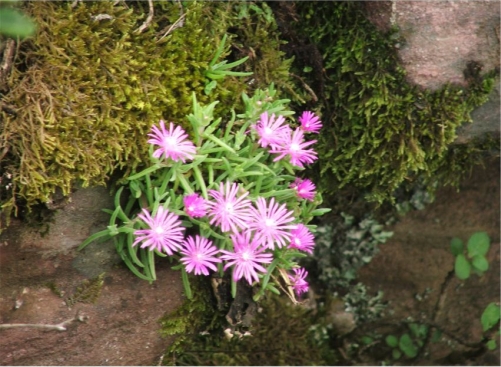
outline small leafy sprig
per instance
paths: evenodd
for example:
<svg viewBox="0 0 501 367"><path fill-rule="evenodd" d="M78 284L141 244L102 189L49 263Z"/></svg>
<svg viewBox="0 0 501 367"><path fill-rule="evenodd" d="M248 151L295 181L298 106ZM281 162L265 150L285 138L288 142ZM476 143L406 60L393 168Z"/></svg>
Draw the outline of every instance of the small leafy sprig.
<svg viewBox="0 0 501 367"><path fill-rule="evenodd" d="M321 194L315 191L315 185L309 179L298 177L297 172L316 159L316 153L311 147L316 140L306 140L305 135L319 132L322 123L315 114L307 110L294 125L288 124L285 119L294 114L284 106L289 100L273 100L276 92L272 84L267 90L257 90L253 96L242 95L245 111L237 115L234 111L228 121L212 116L217 101L205 106L200 105L193 94L193 112L186 117L193 127L192 141L181 127L161 121L159 126L153 126L149 136L151 163L149 167L128 177L129 184L120 188L115 195L115 209L107 211L111 217L107 229L94 234L81 244L79 250L98 238L112 238L119 254L131 271L140 278L151 282L155 280L155 256L179 260L172 268L181 270L186 296L192 298L188 274L203 275L232 269L232 295L236 294L237 282L244 278L251 285L260 287L255 296L256 301L268 290L279 294L279 287L296 303L295 295L300 295L308 290L307 271L297 265L297 260L312 252L314 245L313 226L307 224L316 216L322 215L331 209L316 208L322 201ZM126 188L130 194L124 205L121 196Z"/></svg>
<svg viewBox="0 0 501 367"><path fill-rule="evenodd" d="M248 56L236 61L228 64L226 59L218 63L217 62L221 56L224 50L225 42L226 44L227 35L225 34L213 58L209 63L209 68L205 71L204 75L211 81L206 84L204 91L208 96L217 85L217 80L223 79L227 76L249 76L253 74L252 72L243 72L231 71L230 69L238 66L248 60Z"/></svg>
<svg viewBox="0 0 501 367"><path fill-rule="evenodd" d="M490 238L486 232L475 232L469 239L467 245L466 257L464 253L464 248L463 241L456 237L451 240L451 252L456 256L455 263L455 273L458 278L462 280L469 278L471 272L473 272L480 276L489 269L489 264L486 255L490 247Z"/></svg>

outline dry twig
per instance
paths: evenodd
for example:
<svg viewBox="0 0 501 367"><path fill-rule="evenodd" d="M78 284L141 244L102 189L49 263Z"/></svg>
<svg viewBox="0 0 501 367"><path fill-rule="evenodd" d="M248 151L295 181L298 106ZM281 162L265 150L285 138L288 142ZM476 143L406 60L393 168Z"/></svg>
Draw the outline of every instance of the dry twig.
<svg viewBox="0 0 501 367"><path fill-rule="evenodd" d="M154 9L153 0L148 0L149 8L149 12L148 16L146 20L136 31L138 33L142 33L151 23L153 19L154 13Z"/></svg>
<svg viewBox="0 0 501 367"><path fill-rule="evenodd" d="M178 5L180 10L180 15L178 19L165 31L165 27L161 32L158 33L160 34L165 33L156 41L159 42L174 30L178 28L180 28L184 26L184 21L186 14L183 10L183 7L180 1L178 1Z"/></svg>
<svg viewBox="0 0 501 367"><path fill-rule="evenodd" d="M62 331L66 331L68 325L76 321L83 322L87 319L78 313L72 318L62 322L58 324L0 324L0 329L17 328L27 327L28 328L36 328L53 330Z"/></svg>

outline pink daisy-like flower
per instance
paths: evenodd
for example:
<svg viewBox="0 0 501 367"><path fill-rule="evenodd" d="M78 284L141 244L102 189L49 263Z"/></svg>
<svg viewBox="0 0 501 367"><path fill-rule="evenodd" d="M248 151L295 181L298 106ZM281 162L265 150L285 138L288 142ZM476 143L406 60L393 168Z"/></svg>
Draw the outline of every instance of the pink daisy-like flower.
<svg viewBox="0 0 501 367"><path fill-rule="evenodd" d="M308 283L305 279L308 274L308 272L303 268L294 268L293 270L295 274L293 275L288 275L292 287L298 296L305 292L307 292L309 288L309 284Z"/></svg>
<svg viewBox="0 0 501 367"><path fill-rule="evenodd" d="M209 240L198 235L196 235L194 239L191 235L185 240L183 249L179 252L184 255L180 260L186 267L186 271L189 273L194 272L195 276L200 274L209 275L208 267L213 271L217 271L217 267L213 264L222 262L222 260L214 256L219 253L219 249L212 245L212 241Z"/></svg>
<svg viewBox="0 0 501 367"><path fill-rule="evenodd" d="M298 119L301 124L301 129L306 132L318 133L319 131L322 127L322 123L317 115L310 111L304 111L299 119Z"/></svg>
<svg viewBox="0 0 501 367"><path fill-rule="evenodd" d="M280 205L275 202L275 198L270 199L269 205L267 205L266 200L260 196L256 202L257 209L252 207L252 220L249 226L250 229L254 229L257 238L264 243L264 245L273 250L276 242L279 248L283 247L290 240L291 236L289 230L296 228L298 226L291 223L295 219L292 211L288 211L285 204Z"/></svg>
<svg viewBox="0 0 501 367"><path fill-rule="evenodd" d="M259 282L258 272L264 273L268 270L259 264L266 264L272 262L272 253L262 253L266 249L261 246L259 241L255 236L251 241L251 231L245 231L245 232L232 235L230 237L233 243L234 248L234 252L224 250L220 250L222 254L221 259L228 261L224 268L226 270L229 266L234 266L233 273L233 280L237 281L243 277L252 285L253 281Z"/></svg>
<svg viewBox="0 0 501 367"><path fill-rule="evenodd" d="M316 193L315 192L316 187L315 185L311 180L307 179L296 178L294 182L290 184L289 188L296 189L297 195L298 197L309 200L309 201L313 201Z"/></svg>
<svg viewBox="0 0 501 367"><path fill-rule="evenodd" d="M273 148L274 147L281 144L283 140L283 136L287 131L291 131L289 125L284 125L285 120L283 116L279 116L275 120L275 114L272 114L270 118L267 111L260 115L260 120L253 126L258 134L259 138L258 142L262 148L269 146Z"/></svg>
<svg viewBox="0 0 501 367"><path fill-rule="evenodd" d="M301 251L307 252L311 254L313 253L313 248L315 245L314 236L304 224L298 224L296 229L291 230L291 240L289 248L297 249Z"/></svg>
<svg viewBox="0 0 501 367"><path fill-rule="evenodd" d="M178 216L161 207L159 207L155 216L151 216L147 209L143 209L141 214L138 215L138 218L145 222L150 228L148 229L142 229L134 231L136 238L132 246L136 246L139 242L143 242L140 248L147 248L151 251L155 249L159 251L163 251L169 255L173 255L173 252L181 248L184 237L183 233L184 229L182 226Z"/></svg>
<svg viewBox="0 0 501 367"><path fill-rule="evenodd" d="M230 184L228 181L224 186L221 181L219 190L209 190L209 194L216 202L210 201L208 202L209 210L208 215L210 219L210 225L215 224L219 226L224 233L231 230L234 234L240 231L238 230L248 228L248 222L250 214L251 202L247 197L249 193L245 192L238 197L237 194L240 186L236 183Z"/></svg>
<svg viewBox="0 0 501 367"><path fill-rule="evenodd" d="M196 152L196 147L191 141L187 140L188 136L182 128L178 126L174 128L174 124L171 122L169 126L169 130L166 129L164 120L160 120L160 129L156 126L152 126L152 132L147 135L151 137L148 141L148 143L161 146L153 152L153 157L158 158L163 155L165 159L170 158L174 161L178 161L181 160L184 164L186 159L192 160Z"/></svg>
<svg viewBox="0 0 501 367"><path fill-rule="evenodd" d="M206 201L201 197L197 193L186 195L183 199L184 206L184 210L188 216L195 218L202 217L206 215L207 205Z"/></svg>
<svg viewBox="0 0 501 367"><path fill-rule="evenodd" d="M288 155L290 158L290 164L303 168L303 163L313 163L317 158L317 153L312 149L305 149L309 146L317 142L315 140L304 142L304 132L300 129L296 129L293 133L287 132L283 135L284 139L282 145L274 147L269 151L272 153L276 153L280 154L273 160L275 162L283 158Z"/></svg>

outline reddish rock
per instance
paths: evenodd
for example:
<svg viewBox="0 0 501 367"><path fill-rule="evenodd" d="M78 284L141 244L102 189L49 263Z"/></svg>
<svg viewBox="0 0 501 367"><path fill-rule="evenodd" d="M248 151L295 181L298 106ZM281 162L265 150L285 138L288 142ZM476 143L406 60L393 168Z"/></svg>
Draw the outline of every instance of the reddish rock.
<svg viewBox="0 0 501 367"><path fill-rule="evenodd" d="M0 364L5 365L149 365L157 363L171 340L160 337L158 320L167 313L175 310L184 301L182 284L179 272L171 271L168 262L157 266L157 281L151 284L134 276L119 259L111 242L93 243L80 253L75 249L88 235L104 228L109 217L100 210L113 205L106 189L95 188L76 191L71 197L71 201L58 210L48 233L44 236L16 219L0 237L0 324L59 324L77 317L82 321L69 321L65 326L67 330L62 331L29 327L0 329ZM89 296L99 295L94 303L86 303L83 296L76 296L78 287L89 290ZM101 275L102 287L93 281ZM76 302L72 304L67 300L72 295Z"/></svg>
<svg viewBox="0 0 501 367"><path fill-rule="evenodd" d="M409 81L425 88L435 90L447 83L466 85L467 81L464 72L468 64L472 61L480 63L484 72L492 70L500 65L500 3L496 1L477 1L379 1L366 3L366 13L369 19L382 31L387 31L392 27L398 27L398 38L396 45L402 64L406 69Z"/></svg>

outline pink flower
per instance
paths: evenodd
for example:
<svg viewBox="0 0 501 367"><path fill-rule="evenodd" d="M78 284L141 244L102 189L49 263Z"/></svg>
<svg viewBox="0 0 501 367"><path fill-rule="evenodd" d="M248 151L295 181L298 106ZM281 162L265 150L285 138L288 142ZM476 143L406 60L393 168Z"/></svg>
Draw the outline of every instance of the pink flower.
<svg viewBox="0 0 501 367"><path fill-rule="evenodd" d="M306 179L296 178L295 180L289 187L296 190L298 197L309 200L309 201L313 201L315 196L315 191L316 187L312 181L308 179Z"/></svg>
<svg viewBox="0 0 501 367"><path fill-rule="evenodd" d="M132 245L133 247L143 240L142 248L149 248L150 251L154 250L163 251L169 255L173 255L173 252L181 248L184 237L183 233L184 229L182 226L178 216L172 213L160 206L155 216L151 217L150 213L146 209L142 209L143 213L139 214L138 218L145 222L150 228L148 229L143 229L134 231L136 239Z"/></svg>
<svg viewBox="0 0 501 367"><path fill-rule="evenodd" d="M182 128L178 126L174 128L174 124L171 122L169 126L169 130L166 129L164 121L160 119L160 129L156 126L152 126L152 132L147 135L151 137L148 141L148 143L161 146L153 152L153 157L158 158L163 155L166 159L170 158L174 161L178 161L180 160L184 163L186 159L192 160L196 152L196 147L191 141L185 140L188 136Z"/></svg>
<svg viewBox="0 0 501 367"><path fill-rule="evenodd" d="M313 235L306 226L302 224L298 224L296 229L291 231L291 242L289 248L297 249L301 251L307 252L311 254L313 253L313 247L315 246L314 237Z"/></svg>
<svg viewBox="0 0 501 367"><path fill-rule="evenodd" d="M322 124L318 116L316 116L313 112L309 111L304 111L299 119L299 121L301 124L301 129L306 132L318 133L321 128L322 128Z"/></svg>
<svg viewBox="0 0 501 367"><path fill-rule="evenodd" d="M308 274L308 272L303 268L294 268L293 270L295 274L293 275L288 275L292 287L298 296L305 292L307 292L309 288L308 282L305 279Z"/></svg>
<svg viewBox="0 0 501 367"><path fill-rule="evenodd" d="M183 201L184 203L184 210L188 216L195 218L202 217L206 215L207 205L206 201L197 194L195 192L194 194L190 194L184 197Z"/></svg>
<svg viewBox="0 0 501 367"><path fill-rule="evenodd" d="M296 228L296 225L292 225L291 222L295 219L292 211L288 211L285 204L280 205L275 202L275 198L271 198L268 206L265 199L261 197L256 200L257 209L252 208L252 214L253 218L249 226L250 229L254 229L256 237L265 244L268 248L273 250L276 242L279 248L283 247L290 239L291 235L288 230Z"/></svg>
<svg viewBox="0 0 501 367"><path fill-rule="evenodd" d="M222 254L221 259L228 261L224 268L225 270L234 264L233 275L233 280L237 281L243 277L252 285L253 281L259 282L258 272L264 273L268 270L259 264L272 263L272 254L262 252L266 249L261 246L259 241L255 236L251 241L251 231L246 231L243 233L238 233L230 236L234 247L234 252L224 250L220 250Z"/></svg>
<svg viewBox="0 0 501 367"><path fill-rule="evenodd" d="M317 158L317 153L312 149L304 149L307 147L316 142L316 140L305 142L304 139L304 132L300 129L296 129L291 135L290 131L285 133L282 145L274 147L269 151L272 153L276 153L280 154L272 161L277 161L283 158L287 155L290 157L290 164L303 168L303 163L313 163Z"/></svg>
<svg viewBox="0 0 501 367"><path fill-rule="evenodd" d="M272 114L270 118L267 112L265 112L260 115L260 118L254 127L260 138L258 142L262 148L269 146L273 148L273 147L282 143L283 136L287 131L291 131L289 125L283 125L285 121L284 116L279 116L275 121L275 114Z"/></svg>
<svg viewBox="0 0 501 367"><path fill-rule="evenodd" d="M216 202L208 201L209 211L208 215L210 219L210 225L215 224L219 226L223 232L231 231L235 233L239 232L239 229L244 229L248 227L248 222L250 214L251 202L249 199L244 199L248 196L249 192L244 192L241 196L237 197L237 194L239 187L237 183L231 184L227 181L225 187L221 181L219 190L209 190L209 194Z"/></svg>
<svg viewBox="0 0 501 367"><path fill-rule="evenodd" d="M214 256L218 254L219 249L212 245L213 242L196 234L195 238L189 236L184 243L184 248L180 251L184 256L179 260L186 266L186 270L189 274L194 271L195 276L200 274L209 275L208 267L213 271L217 271L217 267L213 264L222 262L222 260Z"/></svg>

